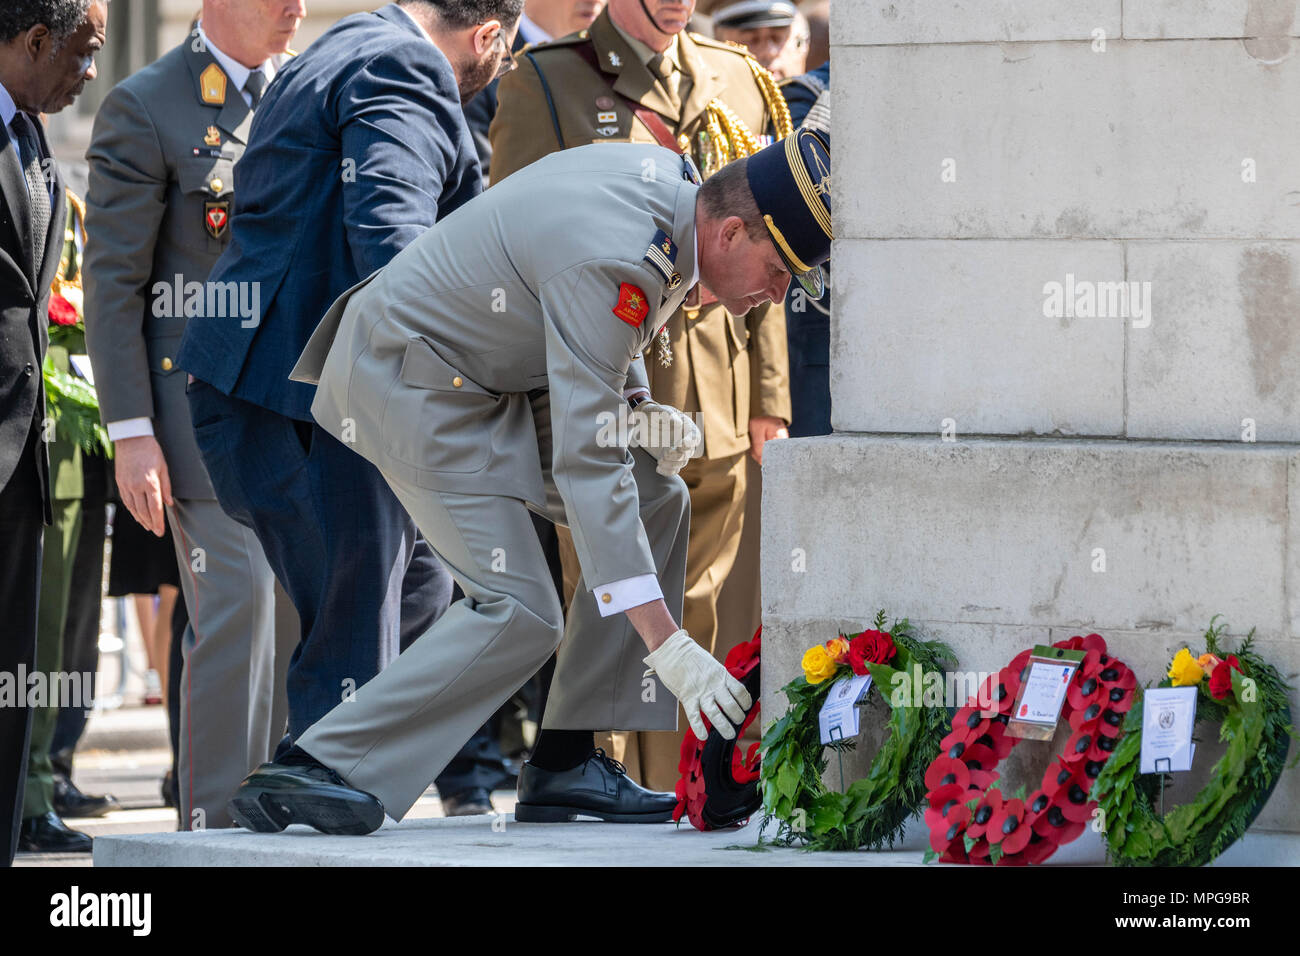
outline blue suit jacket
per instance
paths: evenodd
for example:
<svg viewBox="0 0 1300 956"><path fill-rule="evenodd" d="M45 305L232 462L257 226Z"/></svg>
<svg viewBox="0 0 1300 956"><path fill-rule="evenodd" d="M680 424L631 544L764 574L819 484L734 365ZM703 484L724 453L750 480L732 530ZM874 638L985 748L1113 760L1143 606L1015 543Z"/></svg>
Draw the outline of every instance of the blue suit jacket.
<svg viewBox="0 0 1300 956"><path fill-rule="evenodd" d="M391 3L377 11L345 17L278 73L257 108L247 149L236 167L232 241L209 277L210 282L256 283L261 307L258 321L212 316L190 319L178 356L179 366L222 391L293 418L309 421L314 387L287 378L322 315L340 294L382 266L432 224L482 191L480 169L451 64L404 12Z"/></svg>

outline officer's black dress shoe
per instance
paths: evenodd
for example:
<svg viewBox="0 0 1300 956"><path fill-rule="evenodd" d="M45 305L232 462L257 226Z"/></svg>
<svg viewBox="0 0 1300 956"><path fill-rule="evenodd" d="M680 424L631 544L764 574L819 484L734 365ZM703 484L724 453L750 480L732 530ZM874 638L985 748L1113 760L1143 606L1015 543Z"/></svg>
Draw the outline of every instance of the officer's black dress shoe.
<svg viewBox="0 0 1300 956"><path fill-rule="evenodd" d="M444 815L448 817L490 814L494 812L494 808L491 802L490 793L486 788L477 787L468 789L442 798L442 804Z"/></svg>
<svg viewBox="0 0 1300 956"><path fill-rule="evenodd" d="M86 834L67 827L56 813L52 811L42 816L23 819L19 839L19 850L27 852L62 853L89 853L92 849L92 838Z"/></svg>
<svg viewBox="0 0 1300 956"><path fill-rule="evenodd" d="M112 795L88 795L80 791L72 781L61 773L54 773L54 794L53 801L56 812L62 817L85 818L100 817L112 811L120 809L118 801Z"/></svg>
<svg viewBox="0 0 1300 956"><path fill-rule="evenodd" d="M518 822L567 822L582 816L593 816L609 822L632 823L660 823L669 821L677 802L675 794L648 790L628 778L625 767L597 747L578 767L563 771L546 771L526 762L521 768L515 817Z"/></svg>
<svg viewBox="0 0 1300 956"><path fill-rule="evenodd" d="M229 812L242 827L259 832L277 832L294 823L305 824L327 834L363 835L378 829L384 821L385 812L381 802L373 795L349 786L335 771L295 749L304 758L291 763L277 762L264 763L243 781L229 805Z"/></svg>

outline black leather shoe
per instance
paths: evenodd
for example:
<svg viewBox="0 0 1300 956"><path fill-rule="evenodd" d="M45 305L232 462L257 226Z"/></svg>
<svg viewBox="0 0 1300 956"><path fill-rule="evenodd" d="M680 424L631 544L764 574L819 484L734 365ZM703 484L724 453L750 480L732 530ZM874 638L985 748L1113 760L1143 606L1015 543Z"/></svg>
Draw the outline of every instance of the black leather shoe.
<svg viewBox="0 0 1300 956"><path fill-rule="evenodd" d="M227 808L241 826L257 832L278 832L293 823L306 824L326 834L363 835L378 829L384 821L385 812L381 802L373 795L350 786L332 769L314 762L286 764L273 762L263 764L243 781Z"/></svg>
<svg viewBox="0 0 1300 956"><path fill-rule="evenodd" d="M490 814L495 812L490 797L490 792L485 788L471 788L441 799L444 815L448 817Z"/></svg>
<svg viewBox="0 0 1300 956"><path fill-rule="evenodd" d="M80 791L70 779L57 772L54 776L54 795L53 802L57 813L62 817L85 818L100 817L112 811L120 809L118 801L112 795L88 795Z"/></svg>
<svg viewBox="0 0 1300 956"><path fill-rule="evenodd" d="M51 811L42 816L24 819L21 827L19 841L19 850L27 852L60 853L89 853L92 849L92 838L86 834L67 827L57 814Z"/></svg>
<svg viewBox="0 0 1300 956"><path fill-rule="evenodd" d="M564 771L546 771L526 762L520 772L515 819L519 822L568 822L580 816L595 816L607 822L632 823L660 823L669 821L677 803L676 794L648 790L629 779L624 766L597 747L579 767Z"/></svg>

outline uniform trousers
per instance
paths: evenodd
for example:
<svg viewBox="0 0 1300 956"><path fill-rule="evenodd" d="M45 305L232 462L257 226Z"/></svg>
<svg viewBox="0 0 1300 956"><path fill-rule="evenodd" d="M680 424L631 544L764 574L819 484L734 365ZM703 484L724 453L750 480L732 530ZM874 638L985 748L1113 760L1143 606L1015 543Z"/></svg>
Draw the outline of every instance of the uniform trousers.
<svg viewBox="0 0 1300 956"><path fill-rule="evenodd" d="M342 775L351 785L378 796L389 815L400 820L473 732L560 648L542 729L589 729L594 726L666 726L677 704L662 687L642 679L646 649L623 613L601 618L595 599L581 582L566 623L528 505L520 499L433 491L389 476L388 483L466 595L386 669L359 690L354 701L341 703L297 740L298 746ZM629 453L640 502L640 513L666 603L675 618L680 616L690 518L688 495L681 480L657 475L654 459L640 450ZM551 462L548 393L531 394L541 462ZM567 519L548 467L543 468L548 517L559 524ZM646 684L659 689L646 695Z"/></svg>
<svg viewBox="0 0 1300 956"><path fill-rule="evenodd" d="M36 664L37 621L44 522L41 483L44 479L35 463L39 431L34 425L14 472L0 491L0 605L5 619L0 630L0 672L16 676L21 669L30 675ZM16 851L23 804L32 712L26 705L26 687L14 686L14 692L22 696L21 706L0 706L0 862L10 866Z"/></svg>
<svg viewBox="0 0 1300 956"><path fill-rule="evenodd" d="M107 460L101 455L83 455L83 485L81 529L72 561L72 587L69 595L63 637L63 669L71 673L96 675L99 661L98 641L100 632L106 538ZM86 725L88 710L83 707L66 707L59 710L49 748L54 771L71 777L73 754ZM88 695L94 697L94 677Z"/></svg>
<svg viewBox="0 0 1300 956"><path fill-rule="evenodd" d="M180 700L178 779L180 821L184 830L233 826L226 805L244 777L268 758L284 727L273 728L274 695L279 692L275 680L277 605L274 576L255 534L225 514L216 500L178 499L167 510L189 622L182 638L183 669L179 686L171 690ZM288 636L279 640L291 648L296 638L296 616L281 607L280 619Z"/></svg>
<svg viewBox="0 0 1300 956"><path fill-rule="evenodd" d="M729 456L692 459L680 473L689 491L691 502L691 525L682 624L694 640L722 661L734 642L721 646L718 603L724 584L728 582L738 555L745 514L748 452ZM679 776L681 733L653 731L649 732L597 733L596 744L626 765L630 775L648 788L671 792ZM576 556L566 535L564 549L566 594L575 583ZM688 726L683 716L678 722L679 727Z"/></svg>
<svg viewBox="0 0 1300 956"><path fill-rule="evenodd" d="M54 777L49 749L61 703L84 708L90 702L86 699L61 701L57 698L58 688L75 686L58 678L63 668L63 638L72 579L73 557L81 529L82 501L78 498L52 501L54 523L46 529L41 568L41 582L37 628L37 662L39 671L46 675L47 698L32 710L31 733L22 815L24 819L43 816L54 811ZM79 677L75 687L82 688Z"/></svg>

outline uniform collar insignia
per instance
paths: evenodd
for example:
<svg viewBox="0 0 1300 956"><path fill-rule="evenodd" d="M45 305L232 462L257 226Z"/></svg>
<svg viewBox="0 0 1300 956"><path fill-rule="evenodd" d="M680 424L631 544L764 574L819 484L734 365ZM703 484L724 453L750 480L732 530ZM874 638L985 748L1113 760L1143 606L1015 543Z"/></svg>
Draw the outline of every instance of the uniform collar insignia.
<svg viewBox="0 0 1300 956"><path fill-rule="evenodd" d="M226 98L227 78L223 70L213 61L200 73L200 97L205 104L212 105L224 105Z"/></svg>

